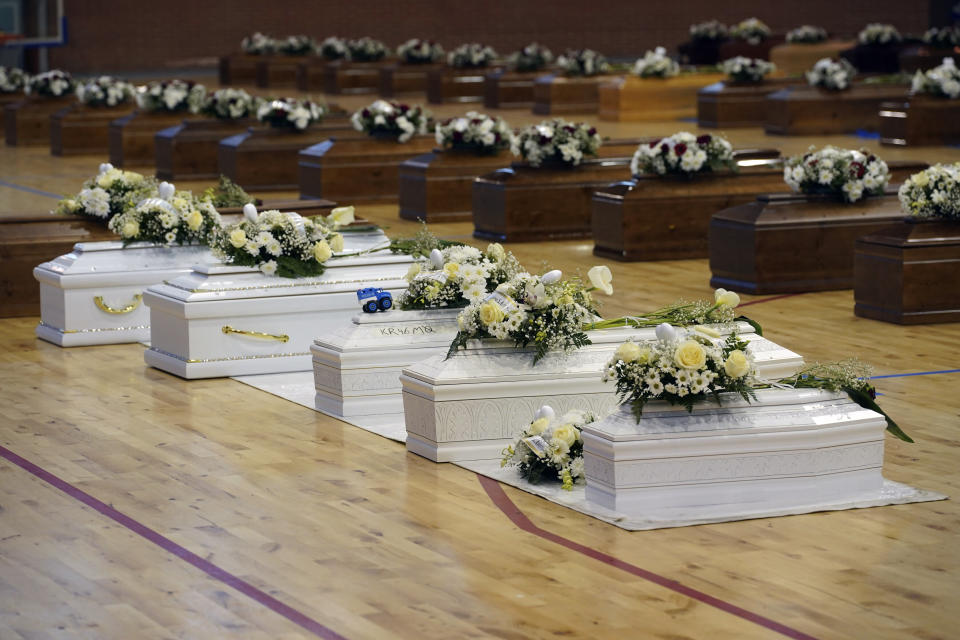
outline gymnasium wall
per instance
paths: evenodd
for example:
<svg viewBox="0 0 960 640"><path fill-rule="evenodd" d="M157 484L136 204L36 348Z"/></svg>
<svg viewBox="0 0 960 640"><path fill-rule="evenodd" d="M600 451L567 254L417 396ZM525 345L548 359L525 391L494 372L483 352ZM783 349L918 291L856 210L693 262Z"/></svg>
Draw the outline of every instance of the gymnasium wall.
<svg viewBox="0 0 960 640"><path fill-rule="evenodd" d="M579 0L488 0L480 3L451 0L373 0L349 2L324 0L163 0L151 2L124 0L65 0L70 43L50 51L50 65L75 72L148 70L213 64L215 56L237 49L240 38L256 29L277 36L303 32L320 38L330 35L355 37L368 34L393 46L410 37L429 37L448 47L468 41L481 41L506 53L535 39L557 51L569 47L592 47L611 57L636 57L657 44L672 48L686 39L689 23L715 18L729 24L751 16L758 17L779 33L804 23L819 25L838 35L853 35L867 22L892 22L903 32L921 33L943 13L940 2L910 2L906 0L678 0L667 1Z"/></svg>

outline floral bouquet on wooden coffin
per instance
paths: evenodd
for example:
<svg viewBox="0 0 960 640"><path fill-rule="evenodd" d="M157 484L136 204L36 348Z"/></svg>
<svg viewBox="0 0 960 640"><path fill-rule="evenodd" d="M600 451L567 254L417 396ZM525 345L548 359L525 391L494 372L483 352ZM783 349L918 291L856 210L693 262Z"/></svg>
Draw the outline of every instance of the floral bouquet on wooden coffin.
<svg viewBox="0 0 960 640"><path fill-rule="evenodd" d="M30 76L26 72L21 69L13 67L0 66L0 94L18 93L24 91Z"/></svg>
<svg viewBox="0 0 960 640"><path fill-rule="evenodd" d="M956 66L953 58L944 57L940 66L924 71L918 70L912 78L911 94L925 93L933 96L955 99L960 97L960 70Z"/></svg>
<svg viewBox="0 0 960 640"><path fill-rule="evenodd" d="M195 114L199 111L206 97L207 92L205 87L192 81L175 80L151 82L147 85L138 87L136 99L139 108L148 112L175 112L184 111Z"/></svg>
<svg viewBox="0 0 960 640"><path fill-rule="evenodd" d="M922 38L923 42L932 48L939 49L951 49L956 46L960 45L960 28L952 26L938 28L934 27L925 32Z"/></svg>
<svg viewBox="0 0 960 640"><path fill-rule="evenodd" d="M427 64L436 62L443 59L444 55L444 50L440 44L429 40L411 39L398 46L396 51L398 58L407 64Z"/></svg>
<svg viewBox="0 0 960 640"><path fill-rule="evenodd" d="M763 82L764 78L776 69L776 65L763 59L753 59L741 56L737 56L721 62L720 69L729 76L732 81L736 82L757 84Z"/></svg>
<svg viewBox="0 0 960 640"><path fill-rule="evenodd" d="M817 87L833 91L839 91L849 89L853 78L857 73L856 68L844 58L835 59L823 58L816 62L812 68L806 72L806 77L810 86Z"/></svg>
<svg viewBox="0 0 960 640"><path fill-rule="evenodd" d="M501 467L515 466L523 478L534 484L547 480L561 483L562 489L570 491L575 483L585 480L583 452L582 427L596 420L596 416L587 412L575 410L558 417L550 406L544 405L536 413L532 422L518 437L514 443L502 452Z"/></svg>
<svg viewBox="0 0 960 640"><path fill-rule="evenodd" d="M858 43L865 45L882 45L895 44L902 41L902 37L898 30L892 25L880 23L872 23L865 26L858 34Z"/></svg>
<svg viewBox="0 0 960 640"><path fill-rule="evenodd" d="M100 164L99 172L96 176L84 182L82 190L75 196L61 200L53 212L58 215L77 215L94 220L106 225L115 217L133 207L139 202L156 191L157 185L155 179L133 172L115 168L109 163Z"/></svg>
<svg viewBox="0 0 960 640"><path fill-rule="evenodd" d="M312 54L316 52L317 45L314 39L306 35L289 35L275 41L275 50L283 55L292 56L304 56Z"/></svg>
<svg viewBox="0 0 960 640"><path fill-rule="evenodd" d="M255 32L254 34L244 37L241 42L241 50L245 53L252 55L268 55L274 53L277 48L277 41L273 38L259 32Z"/></svg>
<svg viewBox="0 0 960 640"><path fill-rule="evenodd" d="M771 36L771 30L767 25L755 17L751 17L740 22L730 28L729 33L732 38L742 40L752 45L757 45Z"/></svg>
<svg viewBox="0 0 960 640"><path fill-rule="evenodd" d="M960 162L952 165L937 164L923 171L913 175L901 185L898 195L903 210L918 219L937 219L950 222L960 222Z"/></svg>
<svg viewBox="0 0 960 640"><path fill-rule="evenodd" d="M274 128L283 129L290 129L300 132L305 131L311 124L321 121L327 112L327 107L306 99L300 100L293 98L281 98L261 102L256 111L257 120Z"/></svg>
<svg viewBox="0 0 960 640"><path fill-rule="evenodd" d="M496 290L498 286L509 281L523 270L513 254L505 251L501 245L493 243L483 252L471 246L461 245L432 250L428 262L417 261L412 265L406 277L410 284L408 288L400 297L398 303L401 310L421 310L464 307L480 300L489 292Z"/></svg>
<svg viewBox="0 0 960 640"><path fill-rule="evenodd" d="M348 52L348 59L355 62L373 62L383 59L389 51L386 45L381 41L368 37L362 37L362 38L347 40L346 45Z"/></svg>
<svg viewBox="0 0 960 640"><path fill-rule="evenodd" d="M124 246L137 242L149 242L164 246L192 244L208 245L215 234L221 227L221 218L215 207L209 200L196 198L190 191L176 191L175 186L167 182L161 182L155 195L141 200L137 205L110 219L107 227L122 237Z"/></svg>
<svg viewBox="0 0 960 640"><path fill-rule="evenodd" d="M79 102L84 105L94 107L112 107L133 102L135 98L136 90L133 84L118 78L104 75L77 85L76 94Z"/></svg>
<svg viewBox="0 0 960 640"><path fill-rule="evenodd" d="M553 61L554 57L551 50L535 42L524 47L520 50L509 54L507 58L507 63L510 69L517 72L536 72L544 69Z"/></svg>
<svg viewBox="0 0 960 640"><path fill-rule="evenodd" d="M786 34L786 42L793 44L814 44L826 41L828 37L828 32L821 27L812 25L803 25L793 29Z"/></svg>
<svg viewBox="0 0 960 640"><path fill-rule="evenodd" d="M52 70L32 76L27 79L24 86L24 90L27 95L35 95L49 97L63 97L75 91L76 83L68 72L57 70Z"/></svg>
<svg viewBox="0 0 960 640"><path fill-rule="evenodd" d="M799 193L824 194L834 195L849 203L856 202L866 195L882 195L889 180L889 169L884 161L867 151L848 150L827 146L817 152L813 150L802 156L795 156L787 159L784 166L784 180L792 190Z"/></svg>
<svg viewBox="0 0 960 640"><path fill-rule="evenodd" d="M657 46L653 51L647 51L643 57L636 60L632 68L632 73L637 76L644 78L664 78L673 77L679 74L680 70L680 65L668 56L665 48Z"/></svg>
<svg viewBox="0 0 960 640"><path fill-rule="evenodd" d="M719 344L715 340L718 336L701 326L692 332L682 332L665 323L656 328L657 340L638 343L628 341L618 348L602 375L603 381L615 381L617 391L622 403L629 403L638 423L642 417L644 406L652 400L662 400L672 405L680 405L692 412L695 405L711 400L721 405L726 394L739 396L748 402L756 400L756 390L766 388L816 388L835 392L844 391L855 403L884 415L891 434L907 442L913 442L875 402L876 392L867 379L870 374L869 368L856 360L808 366L790 378L761 383L757 379L752 357L745 342L734 332Z"/></svg>
<svg viewBox="0 0 960 640"><path fill-rule="evenodd" d="M426 134L430 113L419 106L411 106L401 103L378 100L368 106L354 113L351 117L351 122L355 129L377 137L391 137L402 143L409 141L415 134Z"/></svg>
<svg viewBox="0 0 960 640"><path fill-rule="evenodd" d="M717 42L728 39L728 27L716 20L710 20L690 25L689 30L689 34L692 41L697 42Z"/></svg>
<svg viewBox="0 0 960 640"><path fill-rule="evenodd" d="M690 176L700 173L727 169L735 171L737 166L733 156L732 145L722 136L706 134L699 136L686 132L679 132L671 136L639 145L629 165L634 176L645 174Z"/></svg>
<svg viewBox="0 0 960 640"><path fill-rule="evenodd" d="M513 131L505 121L498 117L492 117L481 113L470 111L464 116L452 118L436 124L435 128L436 142L444 148L471 152L477 155L492 155L503 149L511 148L515 137Z"/></svg>
<svg viewBox="0 0 960 640"><path fill-rule="evenodd" d="M497 57L497 53L492 47L477 43L468 43L459 46L448 53L447 58L448 65L455 68L467 69L474 68L482 68L486 67Z"/></svg>
<svg viewBox="0 0 960 640"><path fill-rule="evenodd" d="M589 49L584 49L580 50L567 50L557 61L558 65L564 70L565 75L577 77L590 77L606 73L610 71L610 66L605 57L596 51Z"/></svg>
<svg viewBox="0 0 960 640"><path fill-rule="evenodd" d="M595 127L582 123L572 123L561 119L543 120L538 125L532 125L520 131L513 139L511 149L513 154L521 158L534 167L538 167L545 163L578 166L585 156L595 157L602 141Z"/></svg>
<svg viewBox="0 0 960 640"><path fill-rule="evenodd" d="M199 113L222 120L236 120L253 117L264 100L260 97L255 98L242 89L225 88L216 91L206 96L199 109Z"/></svg>
<svg viewBox="0 0 960 640"><path fill-rule="evenodd" d="M328 60L333 60L344 59L349 56L349 52L346 39L338 37L332 36L323 40L318 47L319 52L322 57Z"/></svg>

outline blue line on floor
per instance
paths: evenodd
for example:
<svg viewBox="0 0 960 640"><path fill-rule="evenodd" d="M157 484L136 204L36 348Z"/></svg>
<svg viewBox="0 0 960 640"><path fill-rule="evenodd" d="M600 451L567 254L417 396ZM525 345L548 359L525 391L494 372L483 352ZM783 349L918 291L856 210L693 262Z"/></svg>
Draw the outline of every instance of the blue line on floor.
<svg viewBox="0 0 960 640"><path fill-rule="evenodd" d="M931 371L910 373L891 374L872 376L868 379L877 379L890 378L907 377L938 374L955 373L960 372L960 369L950 369L948 370Z"/></svg>
<svg viewBox="0 0 960 640"><path fill-rule="evenodd" d="M870 139L880 139L880 133L876 132L860 129L856 130L854 135L861 138Z"/></svg>
<svg viewBox="0 0 960 640"><path fill-rule="evenodd" d="M59 200L64 197L61 195L55 194L30 187L8 182L4 180L0 180L0 186L3 186L19 190L36 195L52 198Z"/></svg>

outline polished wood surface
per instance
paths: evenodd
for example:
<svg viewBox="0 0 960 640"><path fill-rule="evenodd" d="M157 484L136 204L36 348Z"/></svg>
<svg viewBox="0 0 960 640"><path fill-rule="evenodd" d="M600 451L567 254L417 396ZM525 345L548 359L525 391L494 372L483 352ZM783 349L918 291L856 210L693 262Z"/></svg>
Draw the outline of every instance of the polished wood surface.
<svg viewBox="0 0 960 640"><path fill-rule="evenodd" d="M840 55L849 60L860 73L892 74L900 71L900 53L911 45L905 42L900 43L878 44L857 44L849 49L842 51Z"/></svg>
<svg viewBox="0 0 960 640"><path fill-rule="evenodd" d="M534 103L534 80L547 72L517 72L503 68L487 72L484 77L484 107L495 109L531 109Z"/></svg>
<svg viewBox="0 0 960 640"><path fill-rule="evenodd" d="M51 115L75 102L75 97L70 96L59 98L38 96L40 97L26 97L8 104L4 106L4 122L6 146L48 146L50 139Z"/></svg>
<svg viewBox="0 0 960 640"><path fill-rule="evenodd" d="M346 94L376 94L380 83L380 70L393 62L386 60L367 62L356 62L344 60L339 60L326 63L323 68L323 89L326 93L335 95Z"/></svg>
<svg viewBox="0 0 960 640"><path fill-rule="evenodd" d="M233 53L219 58L218 65L218 74L219 84L223 86L250 85L255 84L257 79L257 64L262 60L264 56L241 53Z"/></svg>
<svg viewBox="0 0 960 640"><path fill-rule="evenodd" d="M885 145L910 146L931 146L949 144L957 144L960 140L960 105L956 100L919 95L914 95L905 102L885 102L880 105L879 115L881 143Z"/></svg>
<svg viewBox="0 0 960 640"><path fill-rule="evenodd" d="M944 58L954 58L955 62L958 56L958 52L951 48L944 49L934 48L923 45L907 46L899 52L899 64L901 72L913 74L916 70L927 70L941 65Z"/></svg>
<svg viewBox="0 0 960 640"><path fill-rule="evenodd" d="M156 177L165 180L200 180L216 178L220 175L218 164L218 147L221 140L247 131L255 121L248 118L237 120L224 120L213 118L188 118L179 124L159 131L155 135L155 155Z"/></svg>
<svg viewBox="0 0 960 640"><path fill-rule="evenodd" d="M431 104L483 102L484 97L484 75L492 69L486 67L482 68L462 69L454 68L444 65L429 70L427 76L427 100Z"/></svg>
<svg viewBox="0 0 960 640"><path fill-rule="evenodd" d="M537 77L534 81L534 96L533 113L544 116L552 116L570 114L596 114L600 108L600 86L614 79L610 76L576 77L567 77L557 74L549 74Z"/></svg>
<svg viewBox="0 0 960 640"><path fill-rule="evenodd" d="M0 444L346 638L597 638L616 637L768 639L783 635L669 587L692 589L817 638L953 639L960 596L960 507L956 500L630 533L508 487L505 494L536 528L572 542L573 548L517 528L491 500L474 474L407 454L403 446L230 380L185 381L145 367L138 344L61 350L32 336L37 317L0 321ZM0 638L236 638L264 640L316 638L306 630L9 462L0 458ZM815 361L857 355L883 375L954 370L960 360L960 323L904 327L854 316L852 290L770 299L744 295L742 312L762 323L769 338ZM883 407L917 440L917 445L886 440L885 476L953 496L960 493L957 373L877 379ZM105 157L51 158L47 147L0 148L0 213L50 210L55 201L49 194L74 193ZM681 298L711 297L707 260L611 263L616 295L602 298L605 317L642 312ZM730 134L736 147L778 147L786 155L804 152L810 144L864 147L892 160L958 161L960 151L949 147L881 148L876 140L841 136L773 138L752 127ZM507 244L532 272L556 267L572 274L604 261L591 255L592 240ZM601 122L601 135L620 138L668 135L693 123L662 122L635 124ZM391 236L411 236L420 224L399 219L397 204L359 205L357 213L387 227ZM470 223L430 224L441 237L470 240ZM500 112L515 127L541 120L530 113ZM463 113L463 105L439 105L437 118ZM622 564L611 566L574 545L607 554ZM359 96L343 104L352 111L371 100ZM200 191L212 182L177 184Z"/></svg>
<svg viewBox="0 0 960 640"><path fill-rule="evenodd" d="M430 152L406 160L399 165L399 214L401 218L428 222L465 221L472 220L472 190L474 180L481 175L509 165L513 157L509 150L502 150L498 153L481 155L468 151L436 149Z"/></svg>
<svg viewBox="0 0 960 640"><path fill-rule="evenodd" d="M761 42L755 44L739 39L730 39L723 42L719 45L719 62L738 56L750 58L757 58L769 60L772 49L777 46L785 42L785 35L781 34L773 34Z"/></svg>
<svg viewBox="0 0 960 640"><path fill-rule="evenodd" d="M73 155L106 155L109 151L109 122L132 112L134 106L122 105L114 107L89 107L76 102L59 110L50 116L50 132L49 141L51 154L56 156Z"/></svg>
<svg viewBox="0 0 960 640"><path fill-rule="evenodd" d="M766 96L798 81L782 78L768 79L758 83L740 83L727 80L714 83L704 87L697 92L697 100L696 114L698 126L708 128L739 128L763 126L766 118Z"/></svg>
<svg viewBox="0 0 960 640"><path fill-rule="evenodd" d="M414 64L397 62L393 62L379 68L379 82L378 87L379 95L384 98L407 97L411 99L422 100L427 88L427 77L430 69L440 68L442 65L438 63L420 63Z"/></svg>
<svg viewBox="0 0 960 640"><path fill-rule="evenodd" d="M662 121L697 117L697 96L699 91L706 86L723 81L726 75L718 73L690 73L668 78L641 78L631 75L627 75L601 83L598 90L600 120L625 121Z"/></svg>
<svg viewBox="0 0 960 640"><path fill-rule="evenodd" d="M297 70L299 65L310 60L311 56L288 56L279 55L263 57L256 64L255 85L260 88L279 89L292 89L297 87Z"/></svg>
<svg viewBox="0 0 960 640"><path fill-rule="evenodd" d="M855 82L849 89L841 91L830 91L815 87L798 85L780 90L767 96L765 129L767 133L783 135L818 135L852 133L860 130L877 131L880 126L879 107L883 102L906 99L909 86L896 84L864 84Z"/></svg>
<svg viewBox="0 0 960 640"><path fill-rule="evenodd" d="M778 72L789 75L797 76L800 82L804 81L802 77L804 73L812 68L816 62L823 58L836 58L840 52L853 46L856 41L848 40L829 40L821 43L784 43L776 45L770 50L770 61L776 65Z"/></svg>
<svg viewBox="0 0 960 640"><path fill-rule="evenodd" d="M178 124L190 114L186 111L173 113L167 112L147 112L135 111L125 116L121 116L109 124L109 160L117 167L132 168L153 167L155 160L155 135L158 131Z"/></svg>

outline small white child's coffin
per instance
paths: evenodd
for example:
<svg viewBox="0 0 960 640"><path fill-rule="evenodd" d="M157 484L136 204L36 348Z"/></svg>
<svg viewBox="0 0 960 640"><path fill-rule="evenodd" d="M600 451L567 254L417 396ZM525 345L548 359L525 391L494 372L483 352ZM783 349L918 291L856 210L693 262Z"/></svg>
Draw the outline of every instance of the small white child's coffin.
<svg viewBox="0 0 960 640"><path fill-rule="evenodd" d="M457 332L457 316L461 309L437 309L418 311L392 311L385 313L362 313L354 316L352 322L330 335L316 339L311 347L316 391L316 407L325 412L345 417L403 414L400 378L401 371L412 364L436 355L445 355Z"/></svg>
<svg viewBox="0 0 960 640"><path fill-rule="evenodd" d="M720 408L713 401L696 406L692 413L662 401L648 402L639 424L627 405L583 429L584 454L587 500L619 513L653 519L733 516L773 511L799 505L840 501L881 487L885 421L881 414L860 407L844 394L811 389L771 389L757 392L757 400L749 404L736 394L725 394Z"/></svg>
<svg viewBox="0 0 960 640"><path fill-rule="evenodd" d="M190 272L194 265L215 262L207 246L194 245L165 247L150 243L135 243L124 247L120 241L77 243L72 252L38 265L33 272L40 284L41 302L41 321L36 330L37 337L63 347L137 342L149 340L149 311L141 304L143 292L150 286Z"/></svg>
<svg viewBox="0 0 960 640"><path fill-rule="evenodd" d="M617 407L615 384L601 381L601 373L618 346L629 338L654 340L654 329L619 328L589 331L592 344L568 353L553 352L532 366L533 350L516 350L511 343L497 341L473 342L447 359L442 354L405 368L400 377L407 434L407 449L437 462L494 459L530 421L537 409L544 404L551 405L559 415L576 408L604 417ZM755 334L749 324L740 322L736 328L750 344L759 376L766 378L779 378L791 374L803 365L803 357Z"/></svg>

